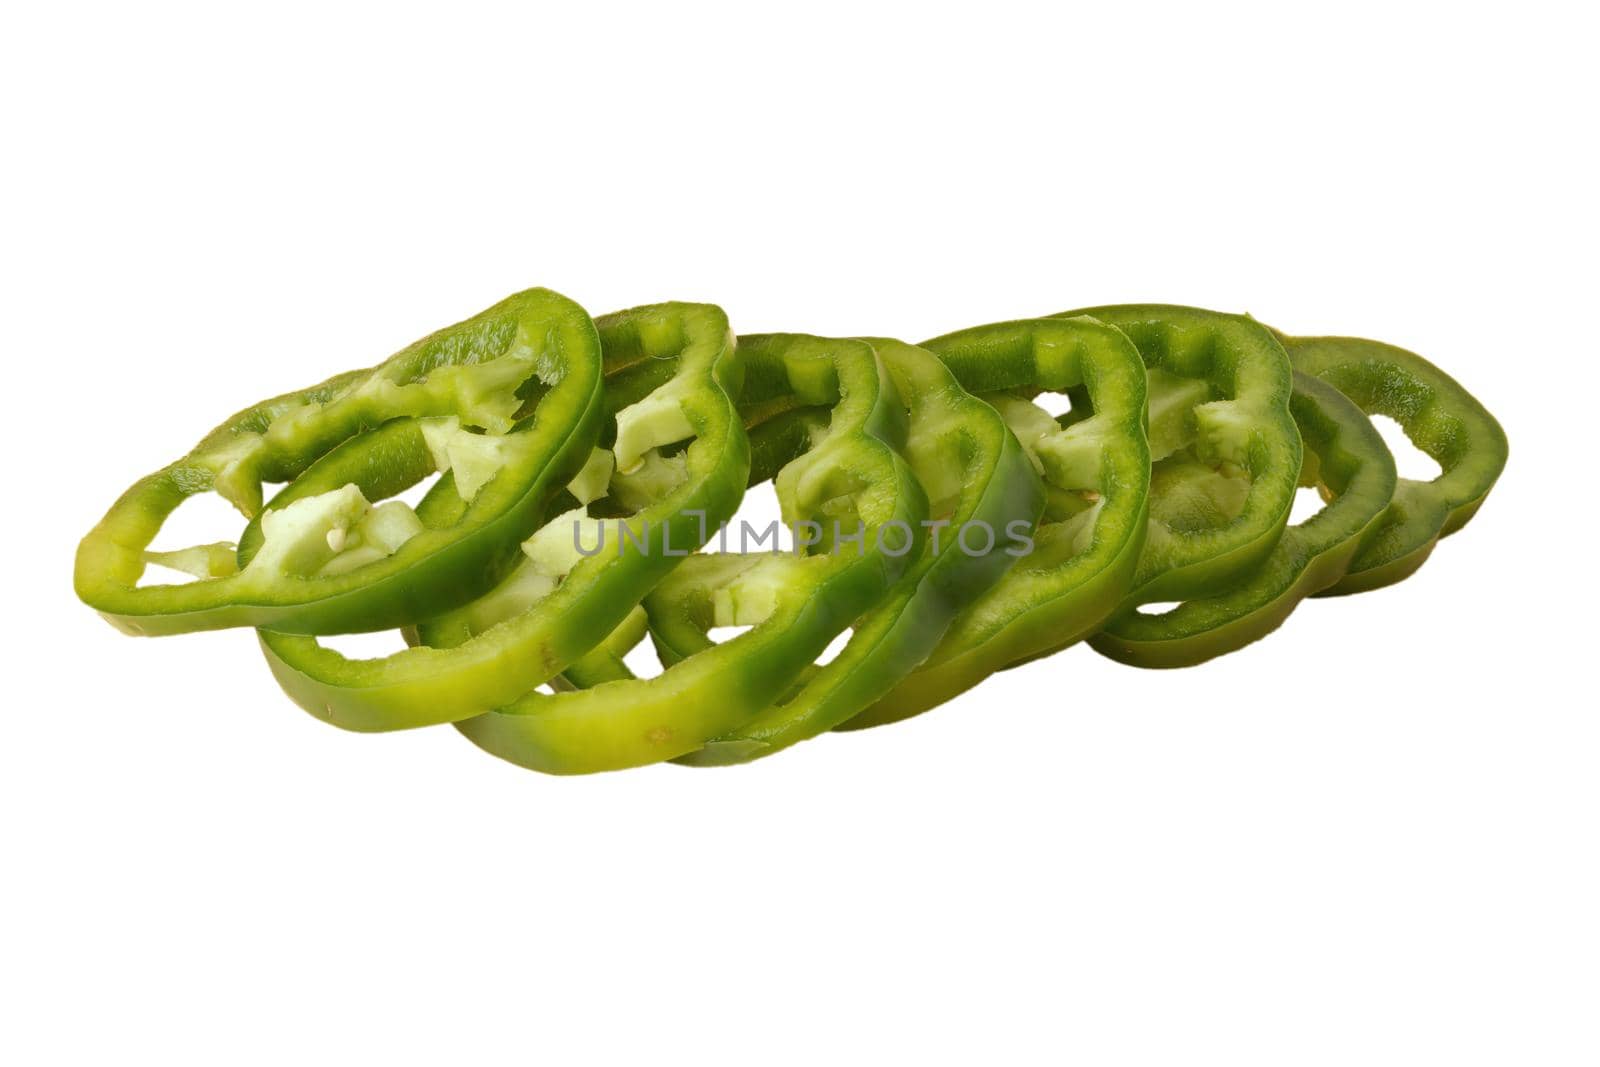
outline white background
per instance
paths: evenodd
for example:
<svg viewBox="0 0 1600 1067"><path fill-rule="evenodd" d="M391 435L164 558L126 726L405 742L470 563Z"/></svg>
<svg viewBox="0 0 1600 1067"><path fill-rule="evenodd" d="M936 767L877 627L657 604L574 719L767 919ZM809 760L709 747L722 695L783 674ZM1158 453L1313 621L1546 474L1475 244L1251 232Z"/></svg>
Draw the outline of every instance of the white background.
<svg viewBox="0 0 1600 1067"><path fill-rule="evenodd" d="M1489 15L1462 5L907 6L852 5L443 8L65 3L10 11L0 38L7 493L4 742L0 746L0 1058L11 1063L566 1063L1594 1064L1600 1057L1596 844L1600 740L1590 687L1595 597L1591 468L1596 310L1593 32L1570 7L1529 2ZM1194 671L1136 673L1079 649L989 682L952 705L902 727L821 740L749 768L698 772L669 766L579 780L538 777L484 756L448 729L359 737L318 724L279 696L247 632L142 641L118 635L71 596L72 547L121 489L250 400L378 359L415 337L535 283L560 289L596 313L669 298L719 302L739 329L926 336L971 323L1109 301L1174 301L1248 311L1291 332L1374 335L1428 353L1496 411L1513 442L1509 469L1480 517L1409 582L1379 594L1308 604L1270 641Z"/></svg>

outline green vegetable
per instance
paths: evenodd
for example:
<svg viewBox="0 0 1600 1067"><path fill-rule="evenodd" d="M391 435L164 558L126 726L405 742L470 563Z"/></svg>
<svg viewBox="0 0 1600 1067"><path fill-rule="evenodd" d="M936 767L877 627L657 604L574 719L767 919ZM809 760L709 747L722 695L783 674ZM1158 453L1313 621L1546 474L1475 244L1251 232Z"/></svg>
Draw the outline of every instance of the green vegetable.
<svg viewBox="0 0 1600 1067"><path fill-rule="evenodd" d="M1220 594L1189 600L1157 616L1126 609L1089 640L1093 648L1114 659L1141 667L1178 667L1195 665L1259 639L1279 627L1303 598L1329 588L1343 578L1360 549L1371 542L1396 487L1395 463L1376 429L1359 408L1326 383L1297 372L1290 406L1306 450L1302 484L1316 487L1328 504L1311 518L1287 529L1266 561L1257 570Z"/></svg>
<svg viewBox="0 0 1600 1067"><path fill-rule="evenodd" d="M238 626L271 626L284 632L329 634L404 626L481 594L541 507L548 486L566 481L590 452L601 416L600 346L591 320L576 304L548 290L533 288L415 343L370 370L344 373L316 386L267 400L229 417L180 460L131 486L79 546L74 577L78 596L126 633L156 635ZM431 473L434 464L414 427L391 430L388 421L407 416L451 416L492 436L504 451L504 462L482 493L450 523L434 523L381 554L365 553L338 564L327 535L361 523L366 501L391 496ZM382 434L382 449L367 458L358 478L319 486L331 494L355 483L363 499L345 493L313 505L292 489L279 499L303 501L296 517L275 523L255 566L230 567L216 545L170 553L146 553L168 516L188 497L214 489L251 518L260 513L263 482L294 482L336 449L367 430ZM150 562L201 573L201 580L181 585L137 586Z"/></svg>
<svg viewBox="0 0 1600 1067"><path fill-rule="evenodd" d="M1270 634L1307 598L1376 589L1409 576L1479 509L1506 465L1507 439L1493 416L1452 378L1418 355L1372 340L1281 335L1248 317L1170 305L1116 305L973 327L923 343L771 334L736 339L716 306L665 302L592 320L565 297L534 288L416 343L377 366L261 402L229 418L178 461L133 485L78 547L77 594L124 632L147 635L252 625L276 680L299 706L340 727L369 732L450 723L485 751L522 766L567 775L667 761L710 767L758 760L825 732L889 724L941 704L994 674L1082 642L1137 667L1191 667ZM153 551L151 542L184 499L215 490L248 519L239 540ZM1431 481L1401 478L1371 416L1390 416L1442 469ZM771 480L794 548L780 550L778 530L729 525L747 487ZM319 635L401 628L410 648L385 658L352 660L318 642ZM665 667L657 677L636 678L625 658L648 638ZM1312 518L1288 525L1297 486L1315 487L1325 504ZM149 565L194 576L188 584L139 586ZM395 496L437 473L415 510ZM1046 394L1065 394L1069 409L1053 415Z"/></svg>
<svg viewBox="0 0 1600 1067"><path fill-rule="evenodd" d="M964 391L941 361L927 350L891 340L870 340L908 410L909 424L905 455L930 501L929 535L914 564L855 625L853 635L838 656L810 674L798 688L745 723L678 760L697 765L734 763L769 755L847 721L883 697L932 653L961 609L1000 580L1009 567L1034 549L1034 526L1044 506L1044 492L1029 457L996 410Z"/></svg>
<svg viewBox="0 0 1600 1067"><path fill-rule="evenodd" d="M476 585L482 599L434 616L416 628L425 644L380 659L352 660L308 637L261 629L260 642L276 678L291 698L314 715L347 729L373 731L457 721L505 705L559 674L622 624L641 598L734 511L741 497L749 461L748 445L733 402L741 383L741 362L724 314L710 305L662 304L607 316L597 322L608 376L619 384L607 394L608 436L637 468L632 475L620 469L610 479L613 493L626 486L642 506L604 524L610 536L602 546L593 539L599 527L571 509L583 506L570 492L546 501L547 523L525 522L516 532L523 541L522 562L507 561ZM355 480L388 446L375 434L325 458L275 499L272 507ZM468 504L448 478L441 478L417 509L424 526L447 525L476 507L491 483ZM563 484L578 475L580 492L593 487L590 455L563 470ZM424 455L430 454L419 427L410 431ZM642 457L670 451L654 469Z"/></svg>
<svg viewBox="0 0 1600 1067"><path fill-rule="evenodd" d="M844 727L853 729L896 721L938 705L979 682L994 671L1091 632L1128 596L1146 529L1150 460L1145 430L1145 373L1139 353L1120 331L1090 318L1027 320L977 327L926 342L964 387L989 401L1014 431L1043 484L1047 499L1041 525L1034 531L1032 551L960 612L927 662ZM1076 410L1058 420L1028 401L1042 392L1074 394Z"/></svg>
<svg viewBox="0 0 1600 1067"><path fill-rule="evenodd" d="M1188 599L1225 590L1239 576L1250 573L1272 551L1289 517L1302 464L1301 442L1290 410L1291 368L1286 354L1272 332L1246 317L1170 305L1127 305L1092 308L1063 314L1091 316L1124 332L1139 350L1149 371L1149 431L1153 466L1150 491L1150 526L1128 604Z"/></svg>
<svg viewBox="0 0 1600 1067"><path fill-rule="evenodd" d="M747 406L822 406L832 413L805 450L778 470L775 482L785 522L809 535L797 554L722 553L692 557L666 577L643 601L667 668L655 678L636 678L612 655L607 678L593 659L573 678L592 687L551 694L533 692L489 714L458 723L459 730L486 751L526 767L553 773L582 773L640 765L690 754L748 724L800 677L833 638L885 596L919 555L928 503L912 469L895 449L905 443L906 412L890 378L868 343L785 334L743 338ZM727 625L750 629L718 645L708 631Z"/></svg>
<svg viewBox="0 0 1600 1067"><path fill-rule="evenodd" d="M1368 414L1394 418L1415 445L1441 464L1441 474L1429 481L1401 478L1377 531L1353 561L1345 577L1320 595L1338 595L1367 591L1398 582L1418 570L1440 539L1462 528L1478 510L1505 466L1509 451L1505 434L1493 416L1449 375L1416 354L1381 342L1345 337L1283 337L1296 369L1324 380L1345 394Z"/></svg>

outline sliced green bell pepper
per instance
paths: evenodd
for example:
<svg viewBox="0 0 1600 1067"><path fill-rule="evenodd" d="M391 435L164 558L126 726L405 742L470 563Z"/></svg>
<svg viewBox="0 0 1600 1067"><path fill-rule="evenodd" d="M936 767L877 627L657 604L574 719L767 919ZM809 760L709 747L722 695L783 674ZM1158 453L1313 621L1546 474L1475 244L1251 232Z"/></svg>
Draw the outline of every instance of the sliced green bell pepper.
<svg viewBox="0 0 1600 1067"><path fill-rule="evenodd" d="M960 613L926 662L841 729L854 729L897 721L931 708L978 683L996 670L1092 631L1127 597L1146 531L1150 460L1146 434L1145 368L1139 353L1120 330L1089 318L1025 320L975 327L926 342L964 388L987 400L1010 426L1043 481L1047 500L1043 520L1033 535L1032 551ZM1028 401L1041 392L1072 392L1093 414L1078 410L1059 420Z"/></svg>
<svg viewBox="0 0 1600 1067"><path fill-rule="evenodd" d="M351 730L377 731L457 721L507 704L557 675L616 630L647 592L737 508L746 480L750 450L733 401L740 388L742 365L723 311L710 305L662 303L597 319L607 376L618 383L605 402L612 411L603 439L611 446L599 470L614 466L607 493L633 502L619 519L584 515L582 499L607 480L586 462L568 493L548 506L555 514L522 545L525 558L480 599L421 623L415 631L426 644L377 659L351 660L308 637L260 630L260 642L275 676L293 700L314 715ZM308 470L280 499L323 491L348 479L372 446L353 441L349 456L332 456L326 470ZM465 506L451 482L441 478L417 511L425 525L447 520ZM639 397L617 410L619 398Z"/></svg>
<svg viewBox="0 0 1600 1067"><path fill-rule="evenodd" d="M1293 377L1286 352L1270 330L1248 317L1173 305L1122 305L1079 309L1062 315L1087 315L1121 329L1138 348L1148 368L1149 432L1153 465L1150 493L1150 527L1128 604L1194 599L1224 591L1235 579L1256 569L1272 550L1288 521L1302 464L1302 444L1289 408Z"/></svg>
<svg viewBox="0 0 1600 1067"><path fill-rule="evenodd" d="M1247 317L1171 305L1118 305L1061 313L1056 319L1088 319L1121 331L1134 345L1146 369L1145 412L1151 468L1144 503L1148 517L1135 568L1117 604L1105 604L1114 581L1104 581L1085 603L1104 610L1063 611L1064 623L1054 634L1040 634L1004 665L987 655L967 666L959 684L923 694L912 692L922 679L958 669L939 651L901 687L906 692L844 725L845 730L893 721L931 706L982 680L990 671L1050 655L1088 636L1115 612L1153 601L1194 599L1225 592L1233 581L1259 567L1276 545L1289 516L1302 463L1302 445L1289 408L1293 377L1286 353L1271 332ZM1057 421L1069 427L1100 412L1094 396L1082 385L1068 385L1074 409ZM942 354L943 340L926 343ZM989 596L1003 596L1005 580ZM1019 567L1007 580L1028 573Z"/></svg>
<svg viewBox="0 0 1600 1067"><path fill-rule="evenodd" d="M75 570L77 595L120 629L133 634L156 635L249 625L302 633L369 631L404 625L468 599L486 589L494 564L536 518L546 482L576 468L590 450L599 425L601 394L600 349L594 326L579 305L547 289L532 289L513 296L471 318L422 339L369 370L350 372L244 409L207 435L187 456L131 486L79 546ZM250 518L261 510L262 483L292 481L341 443L401 416L450 416L495 436L507 448L507 464L452 525L418 530L399 544L382 532L394 509L370 519L366 498L346 493L303 505L280 522L255 566L231 566L229 546L202 546L169 554L147 551L169 515L188 497L214 489ZM203 579L189 584L137 586L148 562L188 569ZM396 462L402 483L427 459L398 434ZM344 540L353 530L366 535L361 552L343 556ZM532 417L517 420L518 409L536 401ZM374 472L374 481L395 482L397 477Z"/></svg>
<svg viewBox="0 0 1600 1067"><path fill-rule="evenodd" d="M668 760L705 767L755 760L822 732L890 723L939 704L991 674L1087 639L1101 654L1142 667L1184 667L1233 651L1273 631L1304 598L1372 590L1408 577L1481 506L1507 462L1506 437L1492 415L1454 380L1414 353L1362 338L1282 336L1247 317L1167 305L1108 306L963 330L925 344L773 333L735 344L724 313L711 305L657 304L592 321L572 302L536 288L420 341L380 364L253 405L206 435L185 457L132 486L79 546L74 577L79 596L128 633L157 634L250 625L283 689L308 712L351 730L384 730L450 722L481 748L519 765L555 773L588 773ZM226 542L158 552L150 544L184 499L214 490L249 519L237 545ZM724 529L748 486L772 479L795 548L729 552ZM1442 469L1431 481L1400 478L1373 418L1389 415ZM397 627L411 648L383 659L352 660L319 643L318 636ZM1297 483L1318 488L1326 504L1313 518L1286 528ZM624 657L648 637L665 667L658 677L635 678ZM150 564L193 574L188 585L139 586ZM393 497L435 473L440 476L415 509ZM1067 393L1070 411L1046 411L1044 393ZM848 629L849 639L829 663L817 660ZM284 487L263 506L265 484Z"/></svg>
<svg viewBox="0 0 1600 1067"><path fill-rule="evenodd" d="M809 674L797 691L699 750L677 758L679 763L708 766L742 762L772 754L841 724L886 695L934 650L959 611L996 582L1033 544L1033 529L1044 506L1044 490L1027 453L995 409L963 390L943 363L929 351L897 341L868 338L908 407L909 429L905 454L930 501L930 534L920 555L877 605L856 623L849 641L833 660Z"/></svg>
<svg viewBox="0 0 1600 1067"><path fill-rule="evenodd" d="M593 682L593 687L551 694L532 692L496 711L456 724L470 740L492 754L532 769L565 774L619 769L683 756L743 726L798 681L831 640L879 601L919 555L928 503L915 474L896 449L904 444L906 410L872 347L865 342L792 335L764 335L740 340L746 366L746 409L831 408L831 417L804 453L786 463L774 478L784 520L808 535L797 541L800 553L747 554L729 552L691 556L643 600L666 669L654 678L634 678L615 656L588 659L568 682ZM716 626L749 626L748 630L719 645L708 634Z"/></svg>
<svg viewBox="0 0 1600 1067"><path fill-rule="evenodd" d="M1306 450L1301 485L1316 487L1328 504L1304 522L1288 527L1264 565L1223 593L1186 602L1161 614L1145 614L1133 609L1123 611L1088 641L1095 650L1121 662L1142 667L1180 667L1194 665L1257 641L1277 628L1303 599L1337 583L1378 528L1396 487L1395 463L1382 438L1362 410L1327 383L1297 372L1290 406Z"/></svg>
<svg viewBox="0 0 1600 1067"><path fill-rule="evenodd" d="M1445 372L1415 353L1376 341L1345 337L1281 337L1297 370L1318 377L1341 391L1369 415L1385 415L1397 421L1411 441L1440 464L1441 473L1430 481L1400 478L1392 501L1372 539L1355 558L1344 578L1318 595L1340 595L1367 591L1395 583L1415 572L1425 562L1440 538L1457 531L1472 518L1495 484L1507 461L1508 445L1504 430L1484 406Z"/></svg>

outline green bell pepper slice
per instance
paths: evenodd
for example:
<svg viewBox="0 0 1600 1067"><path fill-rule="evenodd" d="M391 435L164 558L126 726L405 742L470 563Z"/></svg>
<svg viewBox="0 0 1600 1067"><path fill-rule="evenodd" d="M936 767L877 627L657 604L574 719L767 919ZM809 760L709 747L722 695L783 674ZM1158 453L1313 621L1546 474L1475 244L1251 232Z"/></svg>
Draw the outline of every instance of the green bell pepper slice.
<svg viewBox="0 0 1600 1067"><path fill-rule="evenodd" d="M888 591L884 599L857 622L848 642L835 658L807 676L797 690L736 729L677 759L679 763L700 766L726 765L771 755L847 721L883 697L931 654L958 613L1033 548L1033 529L1044 507L1044 489L1030 459L998 411L965 391L938 357L921 348L893 340L868 338L908 408L908 437L904 453L929 500L929 537L917 560Z"/></svg>
<svg viewBox="0 0 1600 1067"><path fill-rule="evenodd" d="M1328 504L1304 522L1288 527L1267 560L1257 571L1222 594L1187 601L1166 612L1153 615L1126 609L1088 640L1091 647L1115 660L1139 667L1170 668L1195 665L1243 647L1275 631L1302 600L1336 584L1379 529L1396 487L1395 463L1380 434L1361 409L1329 384L1297 371L1290 405L1306 451L1301 485L1316 487Z"/></svg>
<svg viewBox="0 0 1600 1067"><path fill-rule="evenodd" d="M1289 407L1293 376L1286 352L1271 331L1247 317L1173 305L1116 305L1060 313L1055 319L1088 319L1120 331L1136 349L1146 370L1145 418L1150 463L1145 524L1135 567L1117 603L1107 604L1121 571L1113 571L1086 596L1083 611L1063 611L1064 623L1055 634L1040 634L1006 663L997 665L987 656L967 667L956 685L917 694L911 688L938 671L957 671L939 651L903 685L904 693L844 725L844 730L892 722L930 707L981 681L990 671L1047 656L1091 635L1113 614L1153 601L1195 599L1222 593L1264 562L1284 533L1303 462L1302 444ZM1074 409L1057 421L1068 426L1097 414L1096 398L1082 385L1067 385ZM1019 567L1008 579L1015 580L1027 572ZM926 345L940 352L940 339Z"/></svg>
<svg viewBox="0 0 1600 1067"><path fill-rule="evenodd" d="M290 698L315 716L351 730L378 731L457 721L509 704L571 665L624 623L644 594L703 542L709 531L734 512L743 494L750 451L735 405L743 367L724 313L712 305L668 303L621 312L597 320L608 388L602 441L611 445L598 477L591 453L567 491L547 500L545 523L524 526L523 560L490 576L499 582L477 600L418 624L414 632L425 643L379 659L350 659L308 637L260 629L260 643L275 676ZM377 443L353 442L348 454L322 471L313 468L278 499L319 492L347 480ZM464 506L451 481L441 478L418 507L423 523L447 521ZM597 502L612 518L584 514L585 497L603 482L609 495Z"/></svg>
<svg viewBox="0 0 1600 1067"><path fill-rule="evenodd" d="M459 731L489 753L528 768L558 774L588 773L648 764L685 755L746 725L802 676L831 640L879 602L919 556L928 503L914 472L898 451L905 439L906 409L872 346L862 341L775 334L743 338L747 409L831 408L827 424L795 422L817 431L802 454L785 463L774 478L784 520L794 526L815 522L816 534L797 541L798 553L755 554L724 552L691 556L643 599L665 670L654 678L634 678L609 647L600 661L614 676L592 671L594 657L567 678L568 683L593 682L592 687L548 694L533 691L491 713L457 723ZM708 635L715 626L749 626L747 630L720 644Z"/></svg>
<svg viewBox="0 0 1600 1067"><path fill-rule="evenodd" d="M594 325L579 305L547 289L530 289L409 346L372 369L344 373L310 388L271 398L231 416L184 457L131 486L81 543L76 556L75 585L79 597L125 633L159 635L238 626L266 626L297 634L366 631L404 625L468 599L485 590L493 563L535 518L546 483L583 460L598 431L601 399L600 348ZM169 515L188 497L215 490L251 519L260 512L263 482L291 482L344 442L394 418L448 415L499 438L515 456L452 525L413 530L402 544L385 535L395 509L370 515L365 499L346 493L303 505L280 523L271 550L254 566L233 566L230 545L210 545L165 554L147 551ZM150 562L186 569L202 578L189 584L138 586ZM369 535L363 551L332 562L349 530ZM408 473L418 457L402 448L394 461ZM518 420L518 410L531 403L534 415Z"/></svg>
<svg viewBox="0 0 1600 1067"><path fill-rule="evenodd" d="M1370 415L1385 415L1397 421L1412 443L1439 463L1442 473L1430 480L1400 478L1393 499L1372 539L1361 550L1342 579L1317 595L1327 596L1364 592L1393 584L1411 575L1425 562L1440 539L1460 529L1476 514L1503 470L1509 454L1506 435L1494 416L1453 378L1421 356L1389 344L1359 338L1281 336L1296 369L1332 384Z"/></svg>
<svg viewBox="0 0 1600 1067"><path fill-rule="evenodd" d="M1091 316L1123 331L1137 347L1148 368L1149 432L1153 464L1150 493L1150 526L1133 587L1124 606L1160 601L1182 601L1224 592L1234 581L1258 568L1275 546L1289 518L1303 460L1301 440L1289 408L1293 373L1286 352L1272 331L1248 317L1182 306L1150 304L1094 307L1062 314Z"/></svg>
<svg viewBox="0 0 1600 1067"><path fill-rule="evenodd" d="M1043 520L1033 534L1033 550L961 611L926 662L840 729L856 729L898 721L938 705L1008 665L1090 633L1124 601L1133 582L1147 528L1150 455L1146 434L1146 375L1143 359L1123 332L1092 318L1026 320L975 327L925 342L924 346L938 355L961 386L988 401L1008 423L1043 481L1047 501ZM1075 394L1075 411L1058 419L1028 401L1042 392Z"/></svg>

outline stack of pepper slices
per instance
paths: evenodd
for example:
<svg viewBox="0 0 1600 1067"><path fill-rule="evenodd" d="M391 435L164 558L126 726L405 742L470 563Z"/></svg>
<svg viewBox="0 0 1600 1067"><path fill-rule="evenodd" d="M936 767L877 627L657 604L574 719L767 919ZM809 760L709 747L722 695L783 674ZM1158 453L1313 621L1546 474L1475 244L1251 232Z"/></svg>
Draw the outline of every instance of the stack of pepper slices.
<svg viewBox="0 0 1600 1067"><path fill-rule="evenodd" d="M930 710L1002 669L1084 641L1101 654L1140 667L1193 666L1268 635L1304 597L1364 592L1405 579L1480 506L1506 463L1507 441L1495 418L1450 377L1414 353L1367 339L1287 336L1244 316L1166 305L1104 306L966 329L921 343L772 333L736 339L719 307L670 302L592 319L575 302L535 288L421 340L379 364L247 407L210 432L185 457L134 484L79 546L76 592L122 631L143 636L253 626L272 672L293 701L347 730L378 731L449 723L491 754L546 773L586 773L666 761L709 766L755 760L828 730L877 726ZM214 490L249 520L238 541L151 552L162 523L187 497ZM1402 478L1369 415L1390 416L1443 470L1429 482ZM781 541L734 517L747 487L772 480L789 534ZM319 643L318 636L397 629L410 647L381 659L350 659ZM664 670L637 678L623 657L649 635ZM1315 487L1326 504L1311 519L1288 525L1300 486ZM181 584L139 584L150 564L194 576ZM438 474L415 508L393 497ZM1040 394L1065 394L1070 410L1050 415ZM817 662L848 631L842 652Z"/></svg>

